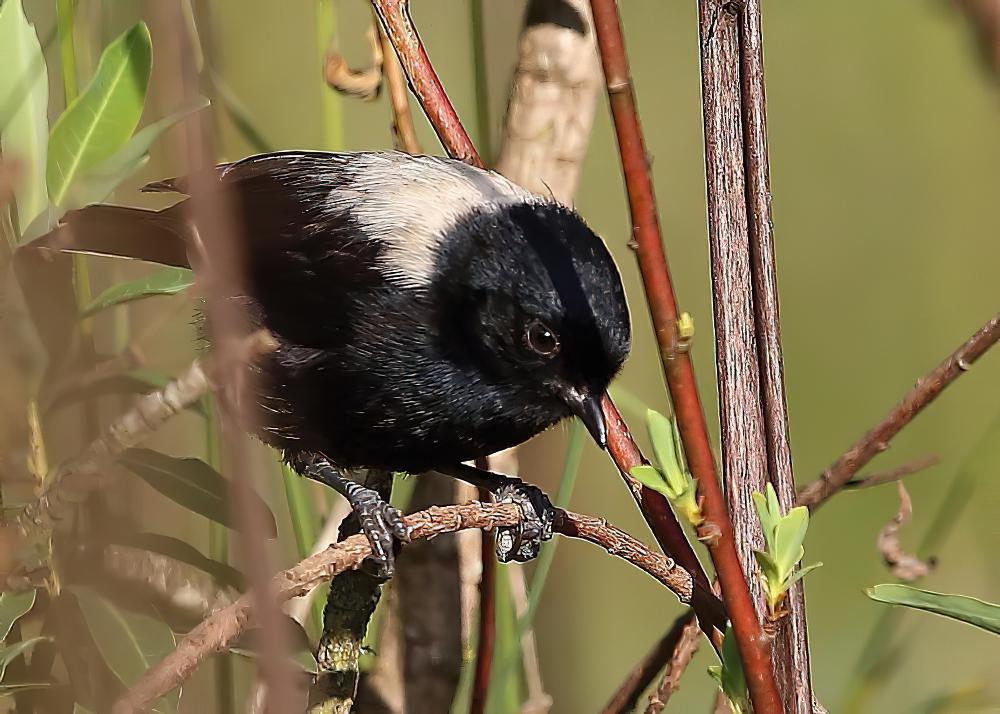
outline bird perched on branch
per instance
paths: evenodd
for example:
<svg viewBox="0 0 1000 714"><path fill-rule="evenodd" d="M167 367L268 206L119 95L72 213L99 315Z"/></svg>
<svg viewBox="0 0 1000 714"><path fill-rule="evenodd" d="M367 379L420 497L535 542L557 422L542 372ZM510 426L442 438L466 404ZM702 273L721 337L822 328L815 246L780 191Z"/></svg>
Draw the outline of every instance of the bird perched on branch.
<svg viewBox="0 0 1000 714"><path fill-rule="evenodd" d="M350 479L351 468L368 467L417 472L433 469L469 480L521 505L526 522L497 540L501 561L536 556L540 540L551 536L553 508L539 490L513 479L460 465L522 442L568 416L579 416L602 449L607 438L600 398L630 351L630 320L620 275L606 246L573 210L526 192L499 175L452 160L395 153L282 152L255 156L218 168L218 176L228 193L241 243L243 295L233 295L245 308L251 327L269 330L278 347L258 360L253 394L240 396L240 404L251 404L258 437L280 450L299 473L332 486L349 500L373 546L374 558L385 575L392 573L392 537L407 538L401 515L375 493ZM68 213L62 225L34 245L130 257L175 265L189 265L193 234L184 201L161 212L102 205ZM186 192L184 179L153 183L145 190Z"/></svg>

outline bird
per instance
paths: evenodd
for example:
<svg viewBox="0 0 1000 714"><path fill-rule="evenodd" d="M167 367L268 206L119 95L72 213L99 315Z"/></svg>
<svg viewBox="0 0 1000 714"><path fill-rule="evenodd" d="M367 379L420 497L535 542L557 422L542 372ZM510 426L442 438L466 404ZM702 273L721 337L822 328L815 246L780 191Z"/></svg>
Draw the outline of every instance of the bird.
<svg viewBox="0 0 1000 714"><path fill-rule="evenodd" d="M574 209L524 190L497 173L447 158L391 152L284 151L257 155L217 167L215 176L226 188L241 242L242 294L229 296L241 304L252 327L270 332L276 348L255 358L252 394L239 396L260 439L278 450L298 473L329 485L348 499L369 539L378 573L389 578L393 567L393 539L408 539L401 513L350 476L356 469L375 468L416 473L435 469L487 488L496 499L516 501L525 513L525 522L497 534L498 559L529 560L552 533L553 506L536 486L463 464L525 441L566 418L579 417L598 446L606 449L607 429L601 406L602 396L627 359L631 345L631 321L621 274L606 244ZM60 225L33 246L136 258L173 265L191 266L191 229L186 198L160 211L98 204L67 213ZM145 191L189 193L191 181L181 178L149 183Z"/></svg>

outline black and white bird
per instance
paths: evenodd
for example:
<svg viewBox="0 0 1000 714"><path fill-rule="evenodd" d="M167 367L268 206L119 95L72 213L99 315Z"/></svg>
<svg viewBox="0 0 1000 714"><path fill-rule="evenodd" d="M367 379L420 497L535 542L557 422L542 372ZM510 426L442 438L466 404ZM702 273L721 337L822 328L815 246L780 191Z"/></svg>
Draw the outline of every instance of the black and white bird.
<svg viewBox="0 0 1000 714"><path fill-rule="evenodd" d="M244 240L245 295L239 296L254 326L270 331L278 348L260 359L256 393L239 401L254 405L259 438L280 450L300 473L328 484L348 498L373 546L374 557L385 574L392 572L392 537L407 538L400 514L349 476L350 469L368 467L417 472L434 469L472 481L529 509L529 521L497 548L501 559L527 559L537 554L539 540L551 536L552 508L540 491L512 479L460 466L465 462L523 442L566 417L579 416L602 449L607 439L600 398L630 352L630 319L620 274L605 244L572 209L525 191L499 175L447 159L388 152L336 153L292 151L255 156L218 168L236 210ZM39 242L50 247L125 256L187 266L188 218L184 202L157 212L114 206L93 206L68 214L62 226ZM185 192L183 180L152 183L146 190Z"/></svg>

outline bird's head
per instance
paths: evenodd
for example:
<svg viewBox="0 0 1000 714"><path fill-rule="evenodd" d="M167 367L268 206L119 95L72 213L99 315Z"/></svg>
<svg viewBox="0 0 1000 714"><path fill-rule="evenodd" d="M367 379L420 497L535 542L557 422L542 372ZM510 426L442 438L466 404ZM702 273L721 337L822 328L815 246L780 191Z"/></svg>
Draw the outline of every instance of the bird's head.
<svg viewBox="0 0 1000 714"><path fill-rule="evenodd" d="M554 203L531 199L498 206L485 206L464 216L448 233L438 252L434 299L443 307L442 327L458 359L470 361L490 379L503 384L558 416L578 415L602 449L606 446L607 432L600 399L629 354L631 336L630 319L620 274L605 244L574 211Z"/></svg>

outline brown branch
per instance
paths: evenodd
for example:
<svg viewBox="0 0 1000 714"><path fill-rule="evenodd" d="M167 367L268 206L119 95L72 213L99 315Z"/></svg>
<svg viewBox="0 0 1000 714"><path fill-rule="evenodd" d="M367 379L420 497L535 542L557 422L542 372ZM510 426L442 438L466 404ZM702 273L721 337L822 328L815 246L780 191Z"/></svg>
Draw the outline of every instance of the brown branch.
<svg viewBox="0 0 1000 714"><path fill-rule="evenodd" d="M602 714L624 714L632 712L636 707L642 694L652 683L657 674L664 669L666 663L673 661L675 652L684 634L688 632L690 626L695 624L693 611L690 610L677 618L671 627L653 646L650 650L633 668L602 710ZM699 631L695 626L695 637Z"/></svg>
<svg viewBox="0 0 1000 714"><path fill-rule="evenodd" d="M640 486L628 474L630 469L645 462L615 406L606 396L603 404L609 432L609 452L630 488L661 547L687 569L702 587L696 589L696 597L693 604L703 628L724 627L715 596L711 594L708 580L690 544L662 494ZM401 62L411 87L449 154L475 166L483 167L482 162L460 122L437 77L409 17L407 0L371 0ZM710 465L721 511L714 511L717 517L725 511L714 472L711 451L697 393L689 390L686 394L693 397L704 446L701 465ZM694 388L693 374L687 355L682 355L687 366L690 388ZM685 412L689 419L692 405L688 404Z"/></svg>
<svg viewBox="0 0 1000 714"><path fill-rule="evenodd" d="M224 651L232 640L256 621L259 594L250 591L232 605L214 613L185 636L173 651L143 676L115 705L114 714L142 711L158 698L185 682L210 654ZM554 529L563 535L588 541L633 564L670 589L683 602L690 602L693 585L689 574L673 562L602 519L559 510ZM357 568L372 552L364 535L355 535L273 576L267 587L268 595L278 604L303 595L341 572ZM468 528L489 530L518 523L522 517L518 507L510 503L488 504L475 502L459 506L435 507L405 517L414 539L427 538Z"/></svg>
<svg viewBox="0 0 1000 714"><path fill-rule="evenodd" d="M659 685L655 693L650 696L650 701L645 714L657 714L665 708L672 694L680 688L680 680L697 651L699 642L699 631L695 622L687 622L682 627L678 639Z"/></svg>
<svg viewBox="0 0 1000 714"><path fill-rule="evenodd" d="M847 482L844 488L854 490L860 490L898 481L908 476L932 467L940 463L940 458L935 455L926 455L912 460L897 467L883 471L867 474Z"/></svg>
<svg viewBox="0 0 1000 714"><path fill-rule="evenodd" d="M849 482L854 475L877 455L888 448L892 439L945 389L969 369L973 363L1000 339L1000 313L997 313L967 341L933 370L922 378L886 416L833 463L819 478L799 491L798 504L808 506L813 512Z"/></svg>
<svg viewBox="0 0 1000 714"><path fill-rule="evenodd" d="M743 144L748 234L749 240L755 331L763 423L769 481L774 486L780 505L786 510L794 506L796 496L788 431L771 206L760 0L747 0L740 18L739 33L741 104L743 123ZM799 580L787 594L786 605L789 614L779 622L773 657L776 675L787 708L798 714L809 714L812 710L813 697L803 581Z"/></svg>
<svg viewBox="0 0 1000 714"><path fill-rule="evenodd" d="M418 139L410 110L406 79L398 60L384 31L379 25L377 29L382 52L384 57L383 71L393 117L392 131L396 148L411 154L421 154L422 150Z"/></svg>
<svg viewBox="0 0 1000 714"><path fill-rule="evenodd" d="M761 630L736 548L735 537L717 475L710 441L690 358L686 350L679 349L677 325L679 314L663 247L652 184L628 66L620 20L615 0L592 0L595 27L603 64L628 193L633 227L633 237L651 316L660 350L662 364L677 418L688 463L697 480L704 513L714 533L709 546L746 671L751 699L758 714L781 711L781 703L769 657L769 650Z"/></svg>
<svg viewBox="0 0 1000 714"><path fill-rule="evenodd" d="M409 14L409 0L372 0L372 4L405 72L410 88L418 99L441 142L451 156L470 164L482 167L482 162L473 144L464 129L452 104L431 65L429 59Z"/></svg>

